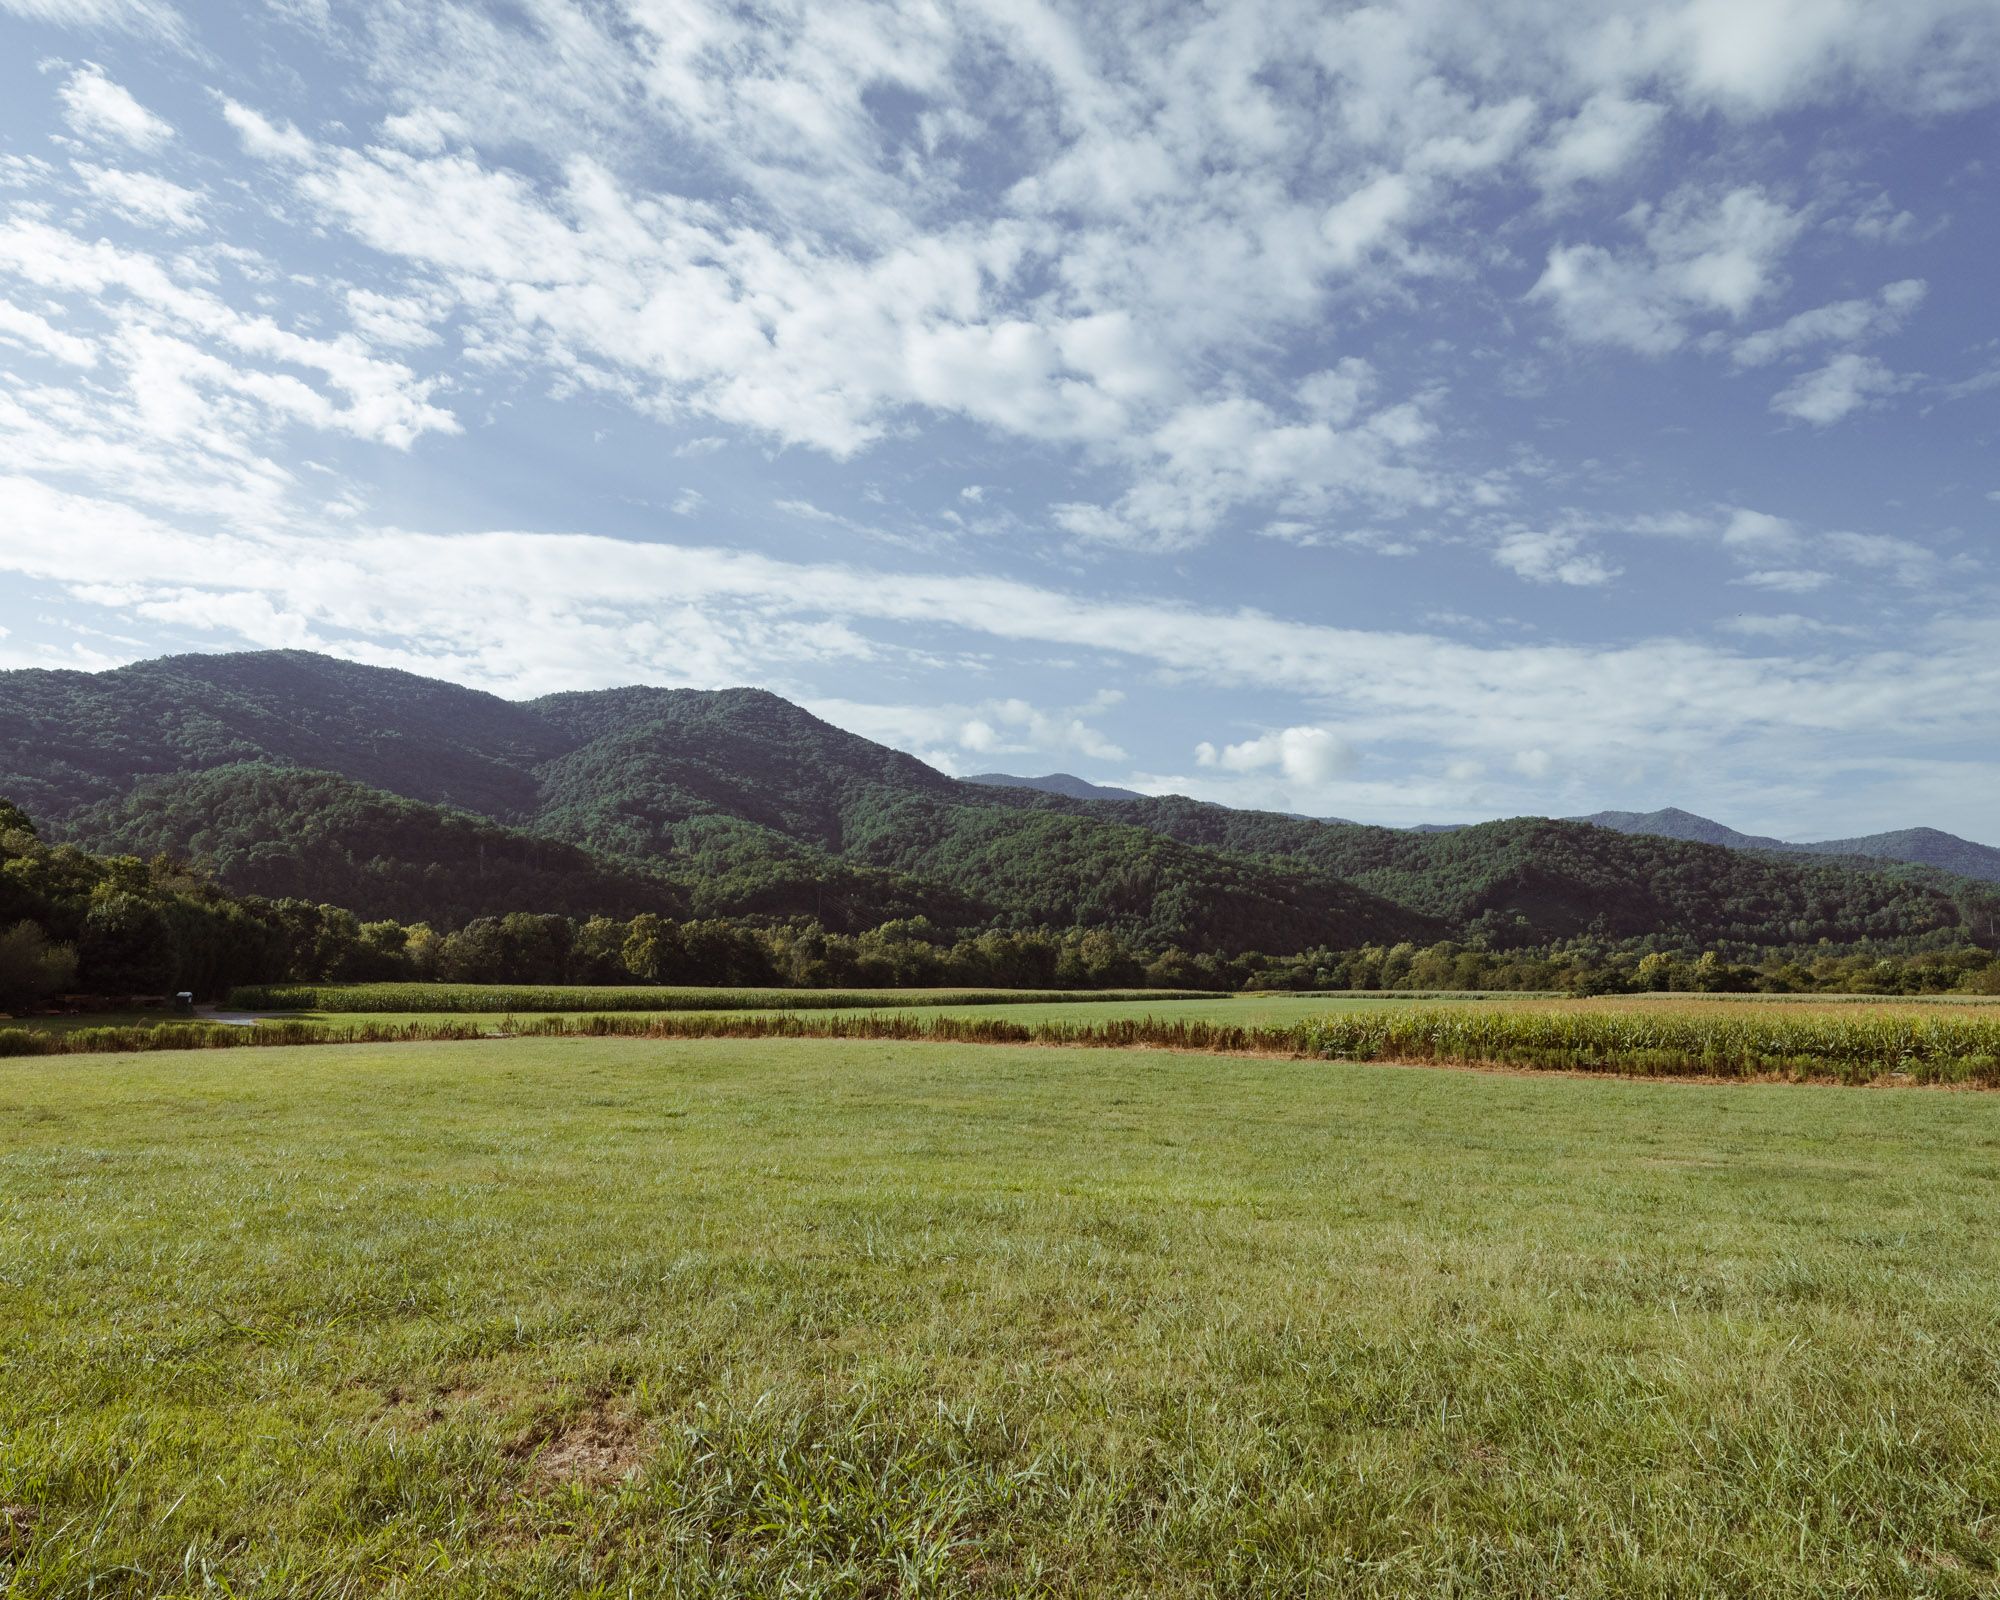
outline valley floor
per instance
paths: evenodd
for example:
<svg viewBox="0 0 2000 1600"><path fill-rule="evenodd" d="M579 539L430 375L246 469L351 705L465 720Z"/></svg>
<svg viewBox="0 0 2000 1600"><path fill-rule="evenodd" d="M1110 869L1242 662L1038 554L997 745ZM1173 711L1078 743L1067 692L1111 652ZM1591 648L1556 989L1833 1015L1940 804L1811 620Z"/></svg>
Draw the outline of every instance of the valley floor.
<svg viewBox="0 0 2000 1600"><path fill-rule="evenodd" d="M525 1040L0 1061L0 1588L13 1595L1075 1595L1967 1595L1992 1593L2000 1541L1999 1100L1991 1096L1517 1077L1201 1055L808 1040Z"/></svg>

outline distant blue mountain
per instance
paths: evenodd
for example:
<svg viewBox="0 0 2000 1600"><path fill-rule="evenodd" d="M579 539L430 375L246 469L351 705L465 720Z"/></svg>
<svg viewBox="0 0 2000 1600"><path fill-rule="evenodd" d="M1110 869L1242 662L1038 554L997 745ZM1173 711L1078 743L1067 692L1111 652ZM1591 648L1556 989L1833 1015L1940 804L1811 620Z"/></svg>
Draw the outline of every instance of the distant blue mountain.
<svg viewBox="0 0 2000 1600"><path fill-rule="evenodd" d="M1929 828L1905 829L1858 837L1802 843L1745 834L1714 821L1674 807L1647 813L1608 811L1571 819L1629 834L1653 835L1738 849L1867 858L1915 863L1983 881L2000 882L2000 849Z"/></svg>

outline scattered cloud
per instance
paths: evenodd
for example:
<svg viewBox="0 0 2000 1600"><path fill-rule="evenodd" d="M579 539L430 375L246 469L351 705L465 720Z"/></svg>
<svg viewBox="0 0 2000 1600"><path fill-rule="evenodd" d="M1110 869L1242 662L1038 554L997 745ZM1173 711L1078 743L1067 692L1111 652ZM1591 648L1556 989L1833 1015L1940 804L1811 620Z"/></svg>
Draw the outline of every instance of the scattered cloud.
<svg viewBox="0 0 2000 1600"><path fill-rule="evenodd" d="M174 231L192 231L200 226L204 194L153 175L79 162L74 167L90 192L129 220Z"/></svg>
<svg viewBox="0 0 2000 1600"><path fill-rule="evenodd" d="M1944 572L1946 563L1930 548L1914 540L1895 536L1836 531L1825 535L1822 544L1839 559L1860 568L1881 573L1905 587L1920 588L1936 582Z"/></svg>
<svg viewBox="0 0 2000 1600"><path fill-rule="evenodd" d="M1747 638L1781 641L1791 641L1827 635L1851 637L1861 636L1864 630L1793 612L1742 614L1725 619L1717 625L1722 631Z"/></svg>
<svg viewBox="0 0 2000 1600"><path fill-rule="evenodd" d="M1784 593L1801 594L1814 592L1824 588L1833 581L1832 575L1822 571L1792 568L1751 570L1735 580L1740 585Z"/></svg>
<svg viewBox="0 0 2000 1600"><path fill-rule="evenodd" d="M159 151L174 138L173 126L144 107L127 89L108 77L96 63L86 63L71 73L58 92L64 115L71 128L83 138L100 143L121 143L143 152Z"/></svg>
<svg viewBox="0 0 2000 1600"><path fill-rule="evenodd" d="M1092 719L1114 708L1124 697L1107 691L1083 706L1047 708L1015 696L966 704L922 705L866 703L842 700L814 699L810 708L839 725L900 748L921 753L934 764L957 774L975 770L996 758L1028 755L1043 760L1083 759L1111 763L1125 762L1128 753L1096 727Z"/></svg>
<svg viewBox="0 0 2000 1600"><path fill-rule="evenodd" d="M1592 96L1572 116L1557 123L1539 149L1531 164L1544 189L1559 192L1580 182L1605 180L1619 175L1649 148L1667 113L1660 104L1607 91Z"/></svg>
<svg viewBox="0 0 2000 1600"><path fill-rule="evenodd" d="M1801 536L1796 526L1788 519L1750 508L1738 507L1731 510L1721 532L1721 543L1741 560L1765 561L1791 554L1801 547Z"/></svg>
<svg viewBox="0 0 2000 1600"><path fill-rule="evenodd" d="M180 13L162 0L0 0L0 10L31 22L87 29L110 30L151 35L175 45L184 44L188 29Z"/></svg>
<svg viewBox="0 0 2000 1600"><path fill-rule="evenodd" d="M0 340L40 352L75 367L88 368L95 365L98 357L96 346L88 339L58 328L45 317L31 310L0 298Z"/></svg>
<svg viewBox="0 0 2000 1600"><path fill-rule="evenodd" d="M1600 586L1610 582L1618 572L1597 553L1586 549L1583 533L1562 528L1523 530L1504 535L1492 551L1495 561L1528 581L1584 587Z"/></svg>
<svg viewBox="0 0 2000 1600"><path fill-rule="evenodd" d="M1912 376L1895 372L1876 357L1845 351L1817 369L1804 374L1771 397L1771 410L1819 426L1828 426L1910 388L1917 380Z"/></svg>
<svg viewBox="0 0 2000 1600"><path fill-rule="evenodd" d="M1276 802L1312 781L1383 812L1546 803L1547 788L1783 769L1843 737L1869 759L1942 729L1967 748L1992 739L1991 600L1979 535L1926 521L1927 490L1985 475L1980 398L2000 382L1990 330L1958 326L1983 283L1965 176L1937 162L2000 97L2000 15L1988 1L1614 0L1580 11L1533 0L1397 0L1334 9L1278 0L1118 9L853 0L794 6L359 1L313 14L252 10L200 36L155 0L0 0L0 32L44 71L21 88L50 139L0 156L0 564L68 619L108 612L144 647L294 642L512 690L612 681L763 682L905 711L899 742L960 764L987 750L1125 764L1192 718L1251 732L1185 772L1122 779ZM593 506L691 532L728 504L729 551L594 536ZM434 536L401 529L480 520L485 493L534 479L509 530ZM1645 616L1711 618L1724 584L1775 613L1699 624L1699 638L1647 638ZM880 566L776 562L804 520ZM1876 449L1880 496L1849 506L1832 454ZM1069 685L1125 670L1144 709L1096 712ZM16 654L50 650L24 600L0 596ZM1871 607L1924 608L1889 651ZM1765 400L1792 428L1747 449ZM1381 620L1431 611L1462 620L1406 633Z"/></svg>
<svg viewBox="0 0 2000 1600"><path fill-rule="evenodd" d="M1823 343L1852 344L1896 331L1923 301L1928 288L1923 279L1906 279L1887 285L1876 300L1852 299L1832 303L1797 314L1778 326L1752 334L1736 342L1731 351L1732 361L1741 368L1763 365Z"/></svg>
<svg viewBox="0 0 2000 1600"><path fill-rule="evenodd" d="M1715 752L1743 739L1773 751L1786 739L1963 737L1986 725L2000 686L1988 628L1944 627L1905 638L1896 649L1801 660L1748 657L1686 639L1611 645L1473 645L1429 635L1330 626L1128 595L1106 600L999 578L781 561L745 552L578 535L483 534L436 536L362 528L342 533L242 535L188 530L101 500L65 495L17 475L0 480L0 567L29 580L74 588L141 618L163 608L184 626L209 617L221 639L234 638L232 619L255 612L267 632L359 659L426 668L512 693L647 679L719 685L873 655L929 639L1102 653L1212 689L1232 685L1313 696L1340 710L1337 718L1214 748L1214 769L1336 776L1355 750L1418 738L1462 757L1508 763L1520 751L1542 750L1562 771ZM972 721L1054 739L1023 701L966 707L953 738ZM1111 740L1084 732L1071 746L1110 760ZM1758 571L1744 581L1779 590L1813 588Z"/></svg>
<svg viewBox="0 0 2000 1600"><path fill-rule="evenodd" d="M1613 345L1658 357L1686 344L1694 321L1717 315L1738 321L1777 288L1780 263L1805 224L1804 216L1761 188L1746 185L1720 193L1685 184L1657 206L1639 205L1625 219L1642 235L1642 244L1614 249L1597 244L1559 245L1549 251L1546 267L1527 298L1548 305L1569 336L1585 343Z"/></svg>

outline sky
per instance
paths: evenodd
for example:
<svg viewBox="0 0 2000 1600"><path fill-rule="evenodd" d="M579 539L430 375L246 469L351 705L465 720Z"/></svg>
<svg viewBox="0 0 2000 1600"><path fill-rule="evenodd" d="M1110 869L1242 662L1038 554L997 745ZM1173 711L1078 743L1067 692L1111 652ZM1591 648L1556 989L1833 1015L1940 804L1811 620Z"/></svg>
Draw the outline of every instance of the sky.
<svg viewBox="0 0 2000 1600"><path fill-rule="evenodd" d="M355 0L0 0L0 666L99 669L169 652L305 647L519 696L617 684L762 685L951 772L1067 770L1143 790L1396 824L1683 805L1752 832L1806 839L1925 824L2000 842L2000 0L1239 0L1203 4L946 0Z"/></svg>

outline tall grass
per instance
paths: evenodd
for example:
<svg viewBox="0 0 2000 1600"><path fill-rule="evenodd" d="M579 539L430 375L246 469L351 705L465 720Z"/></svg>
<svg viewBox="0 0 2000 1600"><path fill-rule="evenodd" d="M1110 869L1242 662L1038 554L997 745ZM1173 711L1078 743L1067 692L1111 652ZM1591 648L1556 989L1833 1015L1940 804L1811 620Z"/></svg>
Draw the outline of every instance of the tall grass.
<svg viewBox="0 0 2000 1600"><path fill-rule="evenodd" d="M1729 1014L1627 1010L1491 1010L1434 1008L1409 1012L1356 1011L1315 1018L1295 1027L1301 1053L1330 1057L1675 1076L1820 1078L1854 1083L1901 1076L1916 1082L2000 1086L2000 1021L1989 1017L1805 1014L1780 1011Z"/></svg>
<svg viewBox="0 0 2000 1600"><path fill-rule="evenodd" d="M1656 1013L1429 1009L1336 1013L1288 1025L1254 1027L1196 1019L1122 1018L1097 1021L1039 1021L885 1012L838 1015L688 1013L640 1016L605 1013L498 1019L496 1024L449 1018L354 1023L276 1022L246 1028L184 1022L152 1028L117 1027L56 1033L0 1030L0 1057L320 1044L463 1040L497 1036L681 1039L722 1038L815 1038L1158 1049L1663 1076L1943 1084L2000 1088L2000 1019L1941 1016Z"/></svg>

